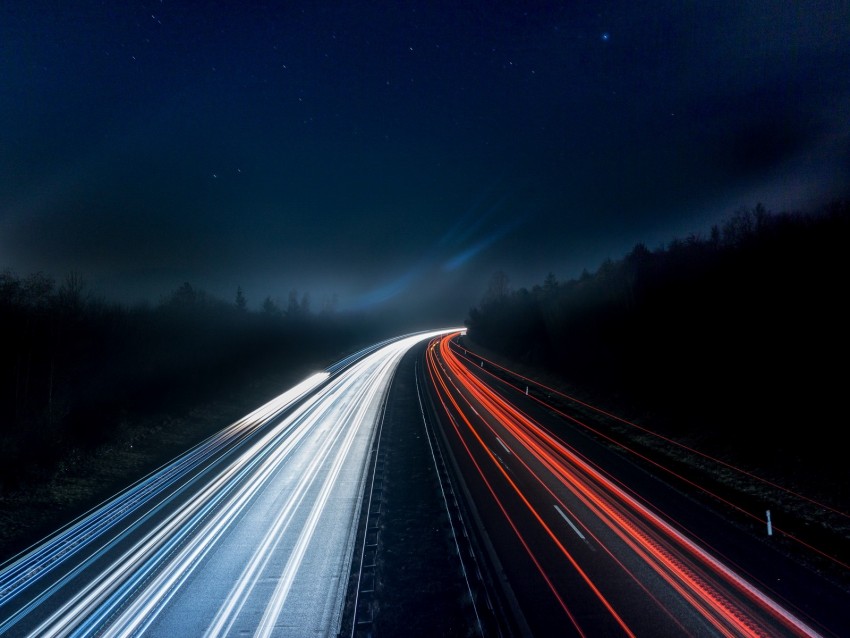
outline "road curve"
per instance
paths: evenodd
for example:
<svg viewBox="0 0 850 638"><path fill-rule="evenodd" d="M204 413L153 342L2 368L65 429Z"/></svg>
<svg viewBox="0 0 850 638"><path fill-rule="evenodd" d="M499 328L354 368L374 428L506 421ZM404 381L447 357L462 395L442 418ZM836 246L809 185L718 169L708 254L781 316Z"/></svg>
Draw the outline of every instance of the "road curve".
<svg viewBox="0 0 850 638"><path fill-rule="evenodd" d="M394 371L405 352L416 343L449 330L404 336L375 345L317 374L230 426L2 566L0 573L0 635L9 636L276 636L335 635L338 631L353 548L367 455Z"/></svg>
<svg viewBox="0 0 850 638"><path fill-rule="evenodd" d="M434 406L441 416L445 437L485 534L534 636L731 636L758 637L847 635L834 633L791 601L780 599L701 539L706 530L685 525L698 517L709 518L701 508L557 419L550 410L537 408L520 392L499 388L486 374L484 361L472 358L448 335L431 343L427 352L427 368L434 390ZM719 520L712 521L712 535L733 534Z"/></svg>

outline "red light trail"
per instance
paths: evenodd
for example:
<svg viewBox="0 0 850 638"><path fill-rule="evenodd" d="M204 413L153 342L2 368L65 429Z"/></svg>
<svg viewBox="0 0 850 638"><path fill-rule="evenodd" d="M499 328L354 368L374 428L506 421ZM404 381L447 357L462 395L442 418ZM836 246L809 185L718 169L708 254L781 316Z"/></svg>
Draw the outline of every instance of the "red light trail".
<svg viewBox="0 0 850 638"><path fill-rule="evenodd" d="M698 543L695 538L568 443L500 395L482 379L480 367L460 357L450 346L456 334L432 341L427 353L427 367L457 451L462 450L528 557L578 635L597 633L586 621L587 611L575 606L576 590L563 587L565 570L570 570L591 594L607 621L601 621L608 629L629 636L638 635L640 620L624 602L613 582L624 577L655 614L666 619L676 633L698 634L707 627L720 636L813 636L820 635L797 616L758 589ZM576 542L597 545L621 578L604 577L598 564L582 562L573 548ZM559 520L566 520L574 530L566 534ZM682 604L691 610L686 618L680 611ZM508 463L495 450L504 450ZM646 578L649 569L655 578ZM547 538L550 548L540 541Z"/></svg>

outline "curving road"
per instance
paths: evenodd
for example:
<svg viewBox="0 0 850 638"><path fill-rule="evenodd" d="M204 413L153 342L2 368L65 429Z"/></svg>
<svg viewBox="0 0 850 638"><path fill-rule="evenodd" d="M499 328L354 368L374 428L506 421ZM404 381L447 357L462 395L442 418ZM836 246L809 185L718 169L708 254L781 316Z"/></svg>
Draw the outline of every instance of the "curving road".
<svg viewBox="0 0 850 638"><path fill-rule="evenodd" d="M457 328L404 336L374 345L319 372L0 567L0 636L337 636L341 629L368 472L366 467L399 362L414 345L428 342L416 382L422 418L428 411L466 503L465 514L453 514L472 546L456 553L487 556L483 584L495 597L502 627L476 625L478 633L497 636L850 636L846 614L850 595L787 563L701 505L594 440L555 409L488 374L483 361L457 345ZM417 591L409 591L398 617L421 618L431 610L419 608Z"/></svg>
<svg viewBox="0 0 850 638"><path fill-rule="evenodd" d="M516 602L515 609L530 635L543 636L725 636L762 637L847 635L847 619L842 615L850 596L772 556L769 569L757 564L764 548L692 500L654 478L595 441L546 406L537 404L521 391L487 375L485 362L456 344L456 334L433 340L427 351L427 372L433 388L432 403L443 425L444 440L452 454L490 555ZM777 586L777 574L799 584L793 600Z"/></svg>
<svg viewBox="0 0 850 638"><path fill-rule="evenodd" d="M405 352L417 343L448 331L414 334L375 345L311 377L4 565L0 574L0 636L226 636L233 635L278 636L335 635L339 629L364 480L364 466L394 371Z"/></svg>

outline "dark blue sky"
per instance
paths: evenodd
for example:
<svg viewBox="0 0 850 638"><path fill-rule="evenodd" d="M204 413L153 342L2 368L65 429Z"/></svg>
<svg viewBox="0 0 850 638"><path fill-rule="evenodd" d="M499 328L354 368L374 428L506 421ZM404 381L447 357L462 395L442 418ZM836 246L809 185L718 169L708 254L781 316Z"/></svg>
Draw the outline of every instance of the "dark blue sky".
<svg viewBox="0 0 850 638"><path fill-rule="evenodd" d="M461 322L495 270L505 270L514 286L538 284L549 271L566 280L624 253L640 240L651 247L693 232L702 232L737 209L761 202L774 210L798 209L847 194L850 169L850 3L825 1L597 2L234 2L5 0L0 6L0 267L26 274L40 269L58 278L76 270L96 293L124 302L158 299L185 281L229 300L241 284L254 308L268 295L284 302L290 289L310 292L315 307L335 292L342 308L378 308L398 303L436 322Z"/></svg>

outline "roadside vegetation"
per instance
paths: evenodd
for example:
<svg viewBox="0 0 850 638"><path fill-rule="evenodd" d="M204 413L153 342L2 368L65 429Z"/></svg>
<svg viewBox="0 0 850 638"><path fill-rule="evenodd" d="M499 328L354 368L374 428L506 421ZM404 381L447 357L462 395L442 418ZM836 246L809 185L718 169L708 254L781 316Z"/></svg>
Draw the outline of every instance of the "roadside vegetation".
<svg viewBox="0 0 850 638"><path fill-rule="evenodd" d="M221 300L185 283L152 306L127 307L93 298L80 277L72 273L59 283L40 272L23 277L7 270L0 275L0 327L4 342L0 352L0 561L8 556L287 389L316 370L320 370L354 350L385 336L366 318L337 315L330 306L311 313L308 296L293 293L284 309L268 298L257 312L249 310L240 288L233 302Z"/></svg>
<svg viewBox="0 0 850 638"><path fill-rule="evenodd" d="M843 445L845 365L848 359L847 248L850 243L850 202L837 202L814 212L772 213L761 206L737 212L705 237L693 235L651 250L641 243L621 259L611 259L576 279L561 282L551 273L539 286L511 290L506 274L497 272L480 304L471 310L467 322L469 340L525 369L559 380L575 394L696 449L742 466L787 488L797 490L850 514L850 474Z"/></svg>

